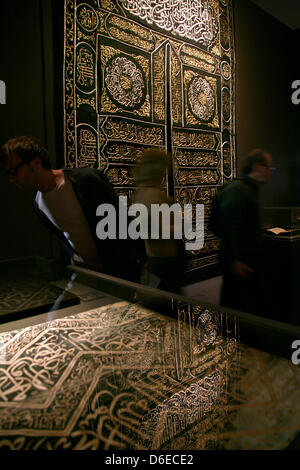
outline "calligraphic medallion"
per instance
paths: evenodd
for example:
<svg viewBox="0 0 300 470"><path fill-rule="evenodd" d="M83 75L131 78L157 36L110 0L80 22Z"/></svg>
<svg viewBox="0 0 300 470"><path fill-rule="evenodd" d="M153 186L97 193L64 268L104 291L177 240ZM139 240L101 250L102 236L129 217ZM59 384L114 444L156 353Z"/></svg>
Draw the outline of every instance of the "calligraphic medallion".
<svg viewBox="0 0 300 470"><path fill-rule="evenodd" d="M105 70L105 84L107 91L113 101L114 99L118 104L124 108L135 109L141 106L145 99L145 78L142 70L133 60L123 56L115 56L107 62Z"/></svg>
<svg viewBox="0 0 300 470"><path fill-rule="evenodd" d="M89 32L93 31L98 27L99 23L99 19L97 14L94 9L90 6L86 4L82 4L78 6L77 15L77 20L82 27L84 29Z"/></svg>
<svg viewBox="0 0 300 470"><path fill-rule="evenodd" d="M208 122L212 120L214 116L215 110L215 99L214 92L209 82L202 77L199 76L194 78L190 84L189 83L188 94L189 104L194 115L204 122Z"/></svg>

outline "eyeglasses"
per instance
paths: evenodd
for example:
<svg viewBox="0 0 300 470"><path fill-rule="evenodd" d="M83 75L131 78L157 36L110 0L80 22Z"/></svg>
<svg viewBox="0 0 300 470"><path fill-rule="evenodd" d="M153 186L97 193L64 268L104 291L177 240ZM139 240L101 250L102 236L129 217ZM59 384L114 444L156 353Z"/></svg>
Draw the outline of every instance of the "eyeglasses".
<svg viewBox="0 0 300 470"><path fill-rule="evenodd" d="M277 167L266 165L268 164L263 164L261 165L267 168L271 171L276 171L277 169Z"/></svg>
<svg viewBox="0 0 300 470"><path fill-rule="evenodd" d="M6 177L7 176L11 176L16 174L19 168L28 163L26 162L21 162L21 163L16 166L16 167L9 169L5 170Z"/></svg>

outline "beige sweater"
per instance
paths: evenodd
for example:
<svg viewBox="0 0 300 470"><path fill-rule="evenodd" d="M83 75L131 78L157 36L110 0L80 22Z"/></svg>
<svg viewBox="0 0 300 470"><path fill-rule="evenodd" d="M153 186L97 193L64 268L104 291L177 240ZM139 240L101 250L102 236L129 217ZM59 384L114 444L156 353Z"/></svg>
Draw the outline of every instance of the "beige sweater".
<svg viewBox="0 0 300 470"><path fill-rule="evenodd" d="M171 205L173 201L169 199L166 195L160 188L156 187L140 187L136 192L134 198L134 203L138 203L143 204L147 207L148 211L148 218L149 236L150 238L151 208L151 204L159 204L166 203L169 205ZM146 239L145 244L147 256L152 257L177 257L179 250L179 245L180 241L172 239L168 240L160 239L156 240ZM172 221L170 224L170 229L171 237L173 232L174 228Z"/></svg>

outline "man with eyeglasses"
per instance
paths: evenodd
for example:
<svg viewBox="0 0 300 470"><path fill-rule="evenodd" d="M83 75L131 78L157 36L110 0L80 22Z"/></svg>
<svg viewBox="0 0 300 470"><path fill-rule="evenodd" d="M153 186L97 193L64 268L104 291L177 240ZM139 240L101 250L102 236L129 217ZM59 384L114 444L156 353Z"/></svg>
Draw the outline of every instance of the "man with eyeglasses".
<svg viewBox="0 0 300 470"><path fill-rule="evenodd" d="M132 240L99 240L96 235L96 227L99 219L96 215L96 210L98 206L104 203L112 204L118 210L118 198L112 186L104 174L95 168L77 168L51 169L50 159L47 151L37 139L26 136L12 138L0 148L0 163L5 166L5 171L9 181L22 191L35 190L33 205L35 211L41 220L62 242L69 259L78 264L88 268L114 276L138 282L139 278L139 254Z"/></svg>
<svg viewBox="0 0 300 470"><path fill-rule="evenodd" d="M249 154L244 163L242 179L234 181L223 188L217 197L219 212L219 234L222 242L220 258L223 275L223 282L221 296L221 305L239 310L257 314L262 313L263 305L262 266L263 245L262 230L260 218L260 204L259 199L260 187L268 182L274 170L271 154L261 149L255 149Z"/></svg>

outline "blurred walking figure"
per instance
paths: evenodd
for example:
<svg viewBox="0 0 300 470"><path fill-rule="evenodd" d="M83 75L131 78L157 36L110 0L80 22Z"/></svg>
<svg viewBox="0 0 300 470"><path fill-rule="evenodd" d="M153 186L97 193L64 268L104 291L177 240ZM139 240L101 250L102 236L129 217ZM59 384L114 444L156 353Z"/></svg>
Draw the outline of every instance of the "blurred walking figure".
<svg viewBox="0 0 300 470"><path fill-rule="evenodd" d="M147 259L147 269L151 277L156 280L155 287L164 290L172 292L179 292L184 266L184 246L182 240L174 239L174 216L165 221L160 213L159 226L160 236L164 228L170 228L170 239L162 239L161 235L159 239L151 239L151 234L149 233L145 243ZM145 150L141 161L137 167L135 173L135 179L137 188L134 198L134 203L139 203L145 205L148 211L148 227L151 227L151 206L154 204L168 204L170 207L174 202L171 198L167 196L166 191L162 189L162 185L167 175L167 169L171 162L171 156L165 151L154 148ZM164 226L169 223L169 227Z"/></svg>
<svg viewBox="0 0 300 470"><path fill-rule="evenodd" d="M259 199L260 187L268 182L272 174L273 166L271 154L261 149L255 149L249 154L244 163L242 179L233 182L224 187L220 192L217 199L219 216L219 235L222 240L221 253L221 262L223 273L223 283L221 297L221 305L247 312L259 314L263 309L263 301L264 297L262 281L262 230L260 218L260 203Z"/></svg>

